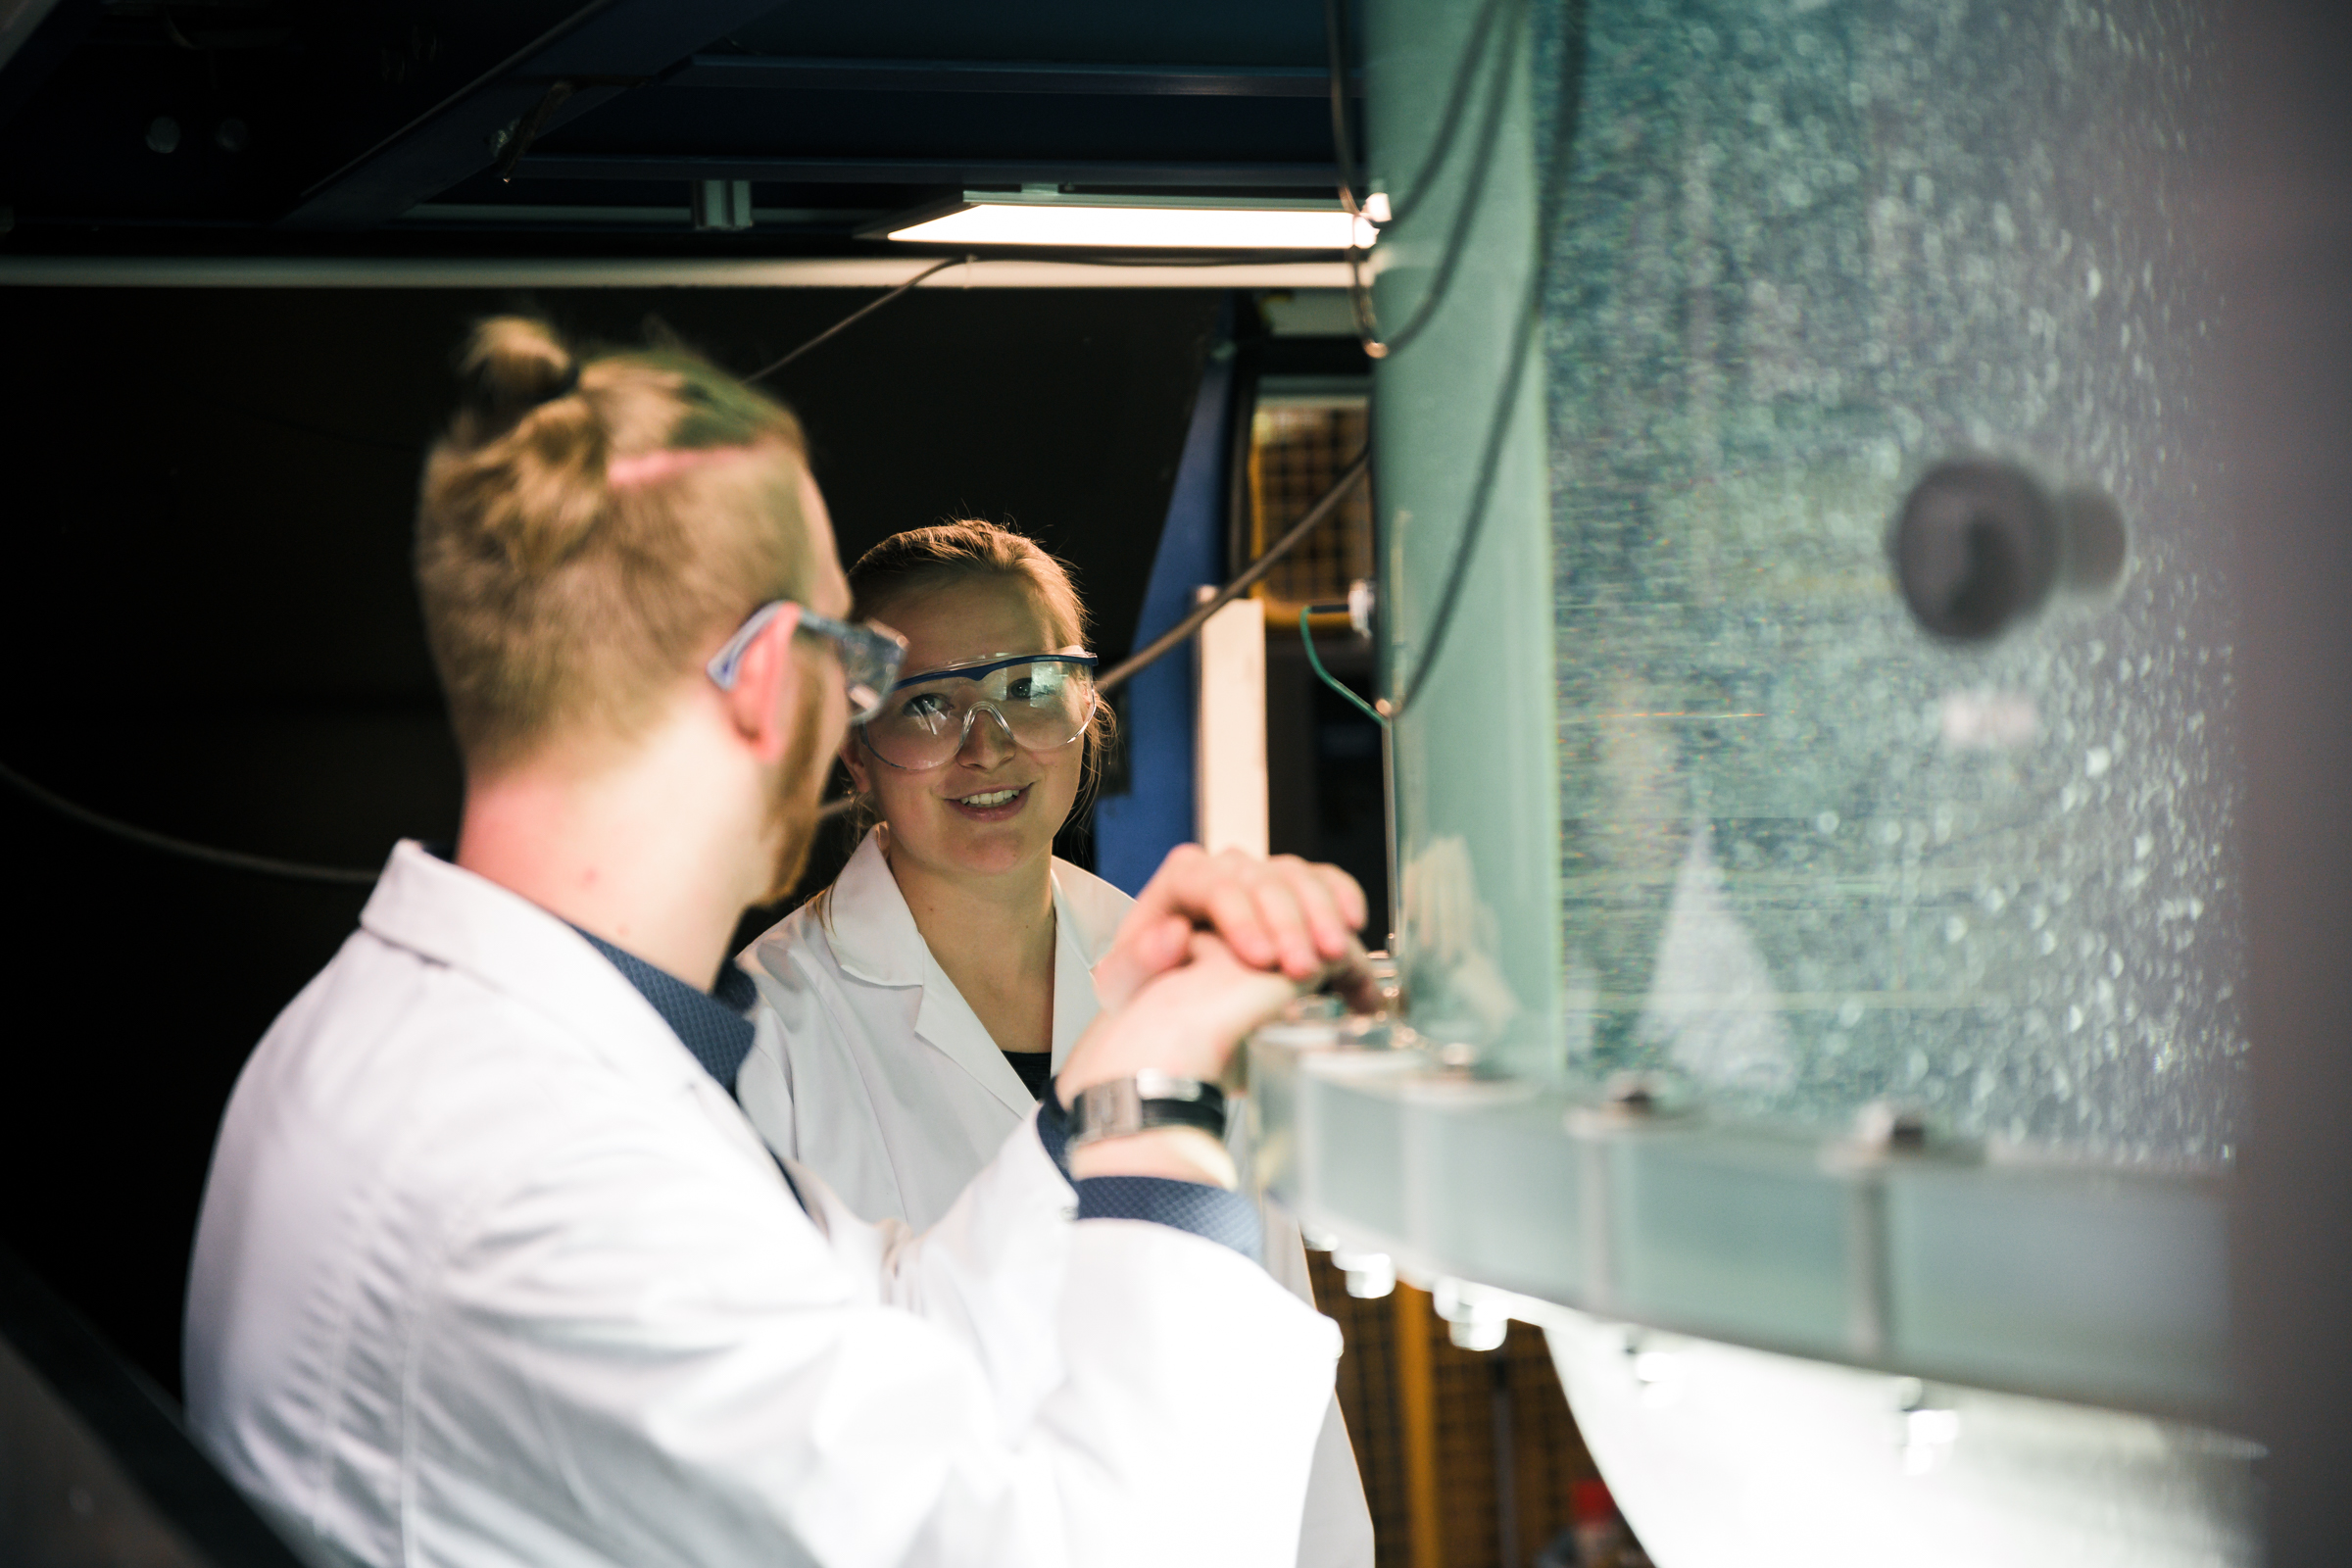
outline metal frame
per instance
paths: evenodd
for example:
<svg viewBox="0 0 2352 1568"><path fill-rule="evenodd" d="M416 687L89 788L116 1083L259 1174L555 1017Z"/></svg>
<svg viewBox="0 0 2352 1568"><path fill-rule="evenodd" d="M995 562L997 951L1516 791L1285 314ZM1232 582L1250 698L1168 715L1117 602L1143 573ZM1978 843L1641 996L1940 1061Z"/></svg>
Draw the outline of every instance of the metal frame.
<svg viewBox="0 0 2352 1568"><path fill-rule="evenodd" d="M1484 1079L1446 1069L1424 1050L1349 1048L1337 1022L1269 1025L1250 1045L1258 1179L1316 1231L1354 1252L1386 1252L1407 1279L1467 1282L1601 1315L1770 1350L1972 1386L2207 1419L2226 1414L2230 1396L2226 1252L2228 1183L2212 1177L2041 1160L1961 1145L1911 1151L1676 1114L1516 1079Z"/></svg>

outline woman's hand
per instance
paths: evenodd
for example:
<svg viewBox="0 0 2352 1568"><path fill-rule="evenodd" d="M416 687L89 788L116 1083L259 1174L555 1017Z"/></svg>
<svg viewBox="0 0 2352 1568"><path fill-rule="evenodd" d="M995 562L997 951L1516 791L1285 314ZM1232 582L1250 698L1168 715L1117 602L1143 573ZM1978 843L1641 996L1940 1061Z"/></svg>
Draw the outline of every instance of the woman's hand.
<svg viewBox="0 0 2352 1568"><path fill-rule="evenodd" d="M1252 1028L1281 1010L1301 989L1283 975L1240 962L1221 939L1203 931L1188 936L1183 961L1142 984L1119 1009L1102 1011L1081 1037L1054 1081L1065 1107L1088 1086L1133 1076L1146 1069L1205 1081L1216 1080L1236 1044ZM1070 1153L1072 1178L1111 1175L1154 1176L1233 1188L1238 1177L1220 1141L1198 1129L1171 1126L1086 1146Z"/></svg>
<svg viewBox="0 0 2352 1568"><path fill-rule="evenodd" d="M1102 1011L1077 1042L1055 1080L1065 1106L1085 1088L1151 1070L1213 1083L1242 1036L1286 1006L1302 989L1284 975L1241 962L1222 939L1207 932L1191 932L1183 960L1141 985L1122 1005Z"/></svg>
<svg viewBox="0 0 2352 1568"><path fill-rule="evenodd" d="M1368 917L1361 887L1341 869L1285 856L1262 859L1234 849L1213 855L1188 843L1172 851L1128 914L1110 951L1093 972L1104 1007L1119 1008L1148 981L1186 959L1195 931L1211 928L1242 964L1282 974L1299 983L1318 982L1335 969L1361 974L1363 951L1355 936Z"/></svg>

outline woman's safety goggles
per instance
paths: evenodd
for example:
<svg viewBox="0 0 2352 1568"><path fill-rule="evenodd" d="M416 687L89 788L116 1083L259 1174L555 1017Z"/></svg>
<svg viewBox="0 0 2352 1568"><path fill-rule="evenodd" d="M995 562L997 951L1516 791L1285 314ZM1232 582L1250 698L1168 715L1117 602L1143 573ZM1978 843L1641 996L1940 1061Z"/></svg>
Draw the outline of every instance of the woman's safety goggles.
<svg viewBox="0 0 2352 1568"><path fill-rule="evenodd" d="M867 720L881 705L902 666L906 643L904 636L877 622L850 623L803 608L795 633L829 643L835 648L843 670L853 724ZM732 690L740 674L741 661L753 642L790 601L771 601L756 611L705 666L710 679L722 689Z"/></svg>
<svg viewBox="0 0 2352 1568"><path fill-rule="evenodd" d="M1077 741L1085 732L1097 708L1094 679L1098 659L1090 654L1032 654L947 667L900 680L860 731L866 747L886 763L904 770L925 770L947 763L961 751L979 714L987 713L1016 747L1030 751L1054 751Z"/></svg>

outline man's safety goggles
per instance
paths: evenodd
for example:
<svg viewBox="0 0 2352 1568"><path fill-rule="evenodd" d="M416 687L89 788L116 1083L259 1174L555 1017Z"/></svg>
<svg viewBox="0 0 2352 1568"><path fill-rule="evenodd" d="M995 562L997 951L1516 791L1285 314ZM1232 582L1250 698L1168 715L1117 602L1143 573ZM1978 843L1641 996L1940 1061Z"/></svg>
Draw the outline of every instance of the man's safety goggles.
<svg viewBox="0 0 2352 1568"><path fill-rule="evenodd" d="M891 688L904 660L906 638L878 622L852 623L817 613L803 607L795 632L833 643L843 669L853 724L870 719ZM739 676L741 661L754 640L791 601L777 599L756 611L706 665L710 678L722 689L732 690Z"/></svg>
<svg viewBox="0 0 2352 1568"><path fill-rule="evenodd" d="M885 762L904 770L924 770L945 764L961 751L978 715L985 711L1019 749L1051 752L1075 742L1085 733L1097 707L1094 679L1098 659L1090 654L1032 654L947 667L900 680L860 733L867 748Z"/></svg>

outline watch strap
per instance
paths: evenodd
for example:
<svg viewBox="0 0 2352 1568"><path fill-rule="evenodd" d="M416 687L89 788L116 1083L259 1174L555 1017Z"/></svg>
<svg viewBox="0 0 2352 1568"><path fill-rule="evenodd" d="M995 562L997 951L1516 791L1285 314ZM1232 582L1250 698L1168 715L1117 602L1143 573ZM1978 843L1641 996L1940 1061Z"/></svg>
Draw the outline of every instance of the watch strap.
<svg viewBox="0 0 2352 1568"><path fill-rule="evenodd" d="M1107 1139L1129 1136L1160 1127L1189 1125L1222 1141L1226 1124L1226 1104L1222 1092L1213 1084L1147 1070L1131 1077L1090 1086L1080 1092L1069 1108L1067 1147L1073 1150Z"/></svg>

